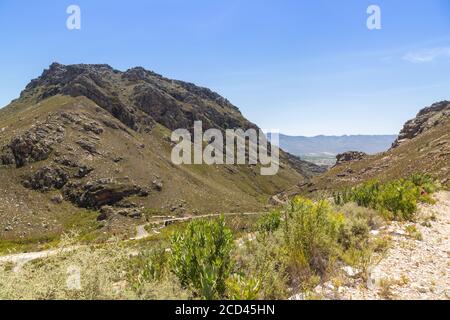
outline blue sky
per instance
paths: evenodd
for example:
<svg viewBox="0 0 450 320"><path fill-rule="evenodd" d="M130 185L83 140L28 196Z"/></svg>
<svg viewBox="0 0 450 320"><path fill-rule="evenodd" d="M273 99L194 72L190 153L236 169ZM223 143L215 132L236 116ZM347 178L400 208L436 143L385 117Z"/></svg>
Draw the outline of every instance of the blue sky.
<svg viewBox="0 0 450 320"><path fill-rule="evenodd" d="M0 107L17 97L29 80L38 76L53 60L64 64L79 63L107 63L120 70L140 65L169 77L189 81L215 90L237 105L246 117L266 129L279 129L282 133L304 135L331 134L386 134L397 133L405 121L415 115L419 109L439 100L450 99L450 0L371 0L189 0L139 0L117 1L92 0L50 1L0 0ZM380 5L382 15L382 29L370 31L366 28L367 7L372 4ZM67 30L66 25L66 9L71 3L81 7L81 30Z"/></svg>

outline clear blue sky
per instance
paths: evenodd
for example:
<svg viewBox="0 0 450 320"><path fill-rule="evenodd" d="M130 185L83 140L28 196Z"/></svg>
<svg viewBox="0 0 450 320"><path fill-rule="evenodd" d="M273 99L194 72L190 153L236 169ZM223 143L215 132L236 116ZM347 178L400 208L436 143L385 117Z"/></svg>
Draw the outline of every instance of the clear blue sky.
<svg viewBox="0 0 450 320"><path fill-rule="evenodd" d="M266 129L276 128L287 134L309 135L324 134L384 134L397 133L405 121L415 115L419 109L436 101L450 98L450 1L446 0L303 0L131 0L125 1L79 0L66 1L62 0L0 0L0 105L4 106L17 96L31 78L36 78L53 60L64 64L81 63L107 63L120 70L140 65L169 77L188 81L211 88L226 97L239 107L246 117ZM82 15L82 30L70 32L66 27L66 8L72 4L80 5ZM370 31L366 28L366 9L371 4L380 5L382 12L382 30Z"/></svg>

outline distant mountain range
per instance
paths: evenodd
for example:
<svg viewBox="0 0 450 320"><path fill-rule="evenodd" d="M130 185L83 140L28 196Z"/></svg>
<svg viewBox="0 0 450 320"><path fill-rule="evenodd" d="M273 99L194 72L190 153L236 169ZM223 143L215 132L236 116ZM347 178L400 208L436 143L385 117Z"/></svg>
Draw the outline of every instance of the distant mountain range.
<svg viewBox="0 0 450 320"><path fill-rule="evenodd" d="M408 177L416 173L427 173L438 179L443 186L450 186L450 101L441 101L421 110L416 117L405 124L392 148L382 154L368 155L359 160L344 162L333 168L326 173L313 178L308 183L295 187L282 195L278 195L276 199L282 199L299 194L309 194L318 191L322 192L326 190L331 191L344 189L372 179L377 179L381 181L389 181L395 179Z"/></svg>
<svg viewBox="0 0 450 320"><path fill-rule="evenodd" d="M282 149L294 155L301 156L314 156L329 155L331 156L348 151L361 151L370 154L374 154L388 150L397 138L397 135L356 135L334 136L317 136L313 137L297 136L291 136L280 134L280 145Z"/></svg>
<svg viewBox="0 0 450 320"><path fill-rule="evenodd" d="M336 162L336 155L342 153L349 151L360 151L369 154L374 154L388 150L397 139L398 135L355 135L333 136L326 136L322 135L313 137L297 136L291 136L279 134L279 143L282 149L293 155L298 156L302 159L318 165L333 166ZM267 139L271 140L270 132Z"/></svg>

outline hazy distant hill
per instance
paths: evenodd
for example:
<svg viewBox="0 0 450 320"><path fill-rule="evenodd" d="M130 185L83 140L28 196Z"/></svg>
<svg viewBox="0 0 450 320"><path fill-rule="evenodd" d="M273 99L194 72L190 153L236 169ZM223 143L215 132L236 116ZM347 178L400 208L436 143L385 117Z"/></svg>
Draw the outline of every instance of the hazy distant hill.
<svg viewBox="0 0 450 320"><path fill-rule="evenodd" d="M392 148L385 152L364 157L360 160L345 162L335 167L324 174L312 179L309 183L295 187L282 195L278 195L278 199L299 194L310 194L319 190L322 192L326 190L332 191L354 186L359 183L373 179L384 181L407 177L415 173L427 173L436 177L445 186L450 186L450 101L441 101L420 111L416 117L405 124Z"/></svg>
<svg viewBox="0 0 450 320"><path fill-rule="evenodd" d="M318 136L314 137L294 136L280 135L280 142L282 149L292 154L300 156L309 155L307 156L320 155L334 155L348 151L361 151L369 154L373 154L386 151L390 148L397 137L397 135L361 135L339 136Z"/></svg>

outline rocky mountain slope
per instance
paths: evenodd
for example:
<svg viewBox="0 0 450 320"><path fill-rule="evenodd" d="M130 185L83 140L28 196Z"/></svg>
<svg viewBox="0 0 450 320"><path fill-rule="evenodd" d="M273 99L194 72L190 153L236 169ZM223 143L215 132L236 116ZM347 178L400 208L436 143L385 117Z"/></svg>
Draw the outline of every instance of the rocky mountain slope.
<svg viewBox="0 0 450 320"><path fill-rule="evenodd" d="M414 173L423 172L432 174L445 185L450 184L450 101L442 101L420 111L415 118L407 122L390 150L374 155L367 155L359 154L356 161L343 161L335 167L326 173L314 178L309 182L298 185L283 193L279 198L287 197L297 194L310 194L320 190L327 190L331 191L353 186L361 182L374 178L386 180L409 176Z"/></svg>
<svg viewBox="0 0 450 320"><path fill-rule="evenodd" d="M172 129L192 128L194 120L202 120L204 129L258 128L246 119L234 105L216 93L189 83L168 79L142 68L135 68L122 72L105 65L63 65L55 63L38 78L30 82L19 98L0 111L0 239L22 239L28 241L50 238L64 230L75 228L101 233L122 232L134 218L138 219L145 215L158 214L180 215L222 212L240 212L260 210L266 205L269 196L321 172L323 168L304 162L281 151L281 168L276 176L266 177L259 175L260 167L247 165L195 166L174 166L169 158L173 145L170 139Z"/></svg>

